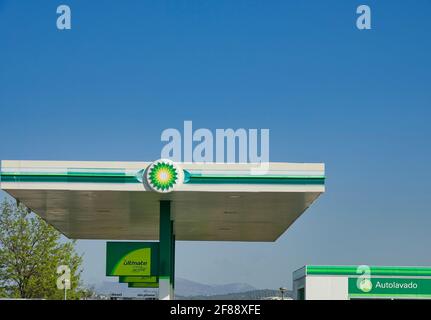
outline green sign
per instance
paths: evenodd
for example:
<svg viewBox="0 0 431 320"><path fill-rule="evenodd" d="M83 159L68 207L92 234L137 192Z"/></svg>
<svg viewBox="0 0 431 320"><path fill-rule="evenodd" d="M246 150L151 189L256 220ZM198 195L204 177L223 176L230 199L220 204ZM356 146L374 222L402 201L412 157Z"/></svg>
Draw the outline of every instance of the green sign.
<svg viewBox="0 0 431 320"><path fill-rule="evenodd" d="M156 276L120 276L119 278L119 282L122 283L133 283L131 282L138 283L157 283L158 281L158 277Z"/></svg>
<svg viewBox="0 0 431 320"><path fill-rule="evenodd" d="M128 287L131 288L159 288L159 283L144 283L140 282L136 283L131 282L133 283L128 283Z"/></svg>
<svg viewBox="0 0 431 320"><path fill-rule="evenodd" d="M427 297L431 297L431 278L355 278L351 277L348 281L348 288L349 296L354 297L410 297L414 298Z"/></svg>
<svg viewBox="0 0 431 320"><path fill-rule="evenodd" d="M158 275L159 245L159 242L107 242L106 261L106 276L153 276Z"/></svg>

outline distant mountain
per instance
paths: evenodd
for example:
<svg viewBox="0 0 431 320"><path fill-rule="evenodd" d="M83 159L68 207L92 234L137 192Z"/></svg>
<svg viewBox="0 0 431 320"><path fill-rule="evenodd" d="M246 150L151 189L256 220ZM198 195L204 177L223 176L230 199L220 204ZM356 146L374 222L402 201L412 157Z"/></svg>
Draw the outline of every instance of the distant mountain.
<svg viewBox="0 0 431 320"><path fill-rule="evenodd" d="M194 296L204 296L219 295L231 293L235 293L254 290L257 289L248 284L242 283L235 283L220 285L214 285L204 284L193 281L180 278L177 278L175 284L175 291L176 295L185 297Z"/></svg>
<svg viewBox="0 0 431 320"><path fill-rule="evenodd" d="M177 281L177 287L175 295L175 300L253 300L276 299L280 299L280 290L264 289L255 289L251 286L247 284L236 283L223 285L208 285L180 278ZM115 282L105 281L96 287L96 291L99 295L110 296L111 294L120 295L123 297L136 298L142 298L142 296L152 296L157 297L157 289L150 289L128 288L127 284ZM288 300L292 299L292 291L287 291L285 294L285 299ZM252 290L247 289L252 287Z"/></svg>
<svg viewBox="0 0 431 320"><path fill-rule="evenodd" d="M175 295L180 296L185 298L193 296L208 296L229 294L257 290L253 286L243 283L235 283L220 285L213 285L205 284L181 278L176 278L175 287ZM95 286L96 292L103 295L120 294L124 297L136 297L141 294L147 292L154 292L155 289L144 289L128 288L127 284L110 281L105 281Z"/></svg>
<svg viewBox="0 0 431 320"><path fill-rule="evenodd" d="M280 292L279 290L265 289L260 290L255 290L243 292L232 293L213 295L200 295L184 297L185 296L176 295L175 298L177 300L254 300L277 299L281 299ZM285 300L292 300L292 291L285 291Z"/></svg>

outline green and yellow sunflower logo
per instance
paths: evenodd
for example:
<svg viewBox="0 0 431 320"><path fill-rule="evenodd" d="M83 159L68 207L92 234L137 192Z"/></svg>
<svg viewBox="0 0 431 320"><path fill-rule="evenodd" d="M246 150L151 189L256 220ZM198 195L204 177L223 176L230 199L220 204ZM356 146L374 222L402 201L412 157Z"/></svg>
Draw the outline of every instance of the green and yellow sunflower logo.
<svg viewBox="0 0 431 320"><path fill-rule="evenodd" d="M359 284L358 288L362 291L366 293L371 291L373 286L371 281L368 279L362 279L359 283Z"/></svg>
<svg viewBox="0 0 431 320"><path fill-rule="evenodd" d="M155 191L164 193L172 191L175 185L180 182L181 171L172 161L163 159L157 161L150 165L147 171L147 180L149 187Z"/></svg>

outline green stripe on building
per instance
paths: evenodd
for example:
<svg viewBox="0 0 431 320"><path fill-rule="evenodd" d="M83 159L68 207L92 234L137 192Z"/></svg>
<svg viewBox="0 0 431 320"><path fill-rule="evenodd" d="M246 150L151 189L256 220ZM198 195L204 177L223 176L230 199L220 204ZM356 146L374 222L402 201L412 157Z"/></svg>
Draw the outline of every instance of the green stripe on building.
<svg viewBox="0 0 431 320"><path fill-rule="evenodd" d="M431 276L431 267L407 267L385 266L380 266L376 267L370 266L371 276L377 275L386 276ZM363 272L357 273L358 266L306 266L306 274L309 275L359 275Z"/></svg>
<svg viewBox="0 0 431 320"><path fill-rule="evenodd" d="M128 174L125 172L82 172L78 171L58 172L2 172L0 175L1 182L14 182L18 183L25 182L66 183L142 183L142 176L143 169L135 174ZM248 176L246 175L216 175L190 174L185 169L185 183L196 184L273 184L277 185L281 184L292 185L324 185L325 181L325 176L292 176L270 175L261 175L263 176L253 175Z"/></svg>

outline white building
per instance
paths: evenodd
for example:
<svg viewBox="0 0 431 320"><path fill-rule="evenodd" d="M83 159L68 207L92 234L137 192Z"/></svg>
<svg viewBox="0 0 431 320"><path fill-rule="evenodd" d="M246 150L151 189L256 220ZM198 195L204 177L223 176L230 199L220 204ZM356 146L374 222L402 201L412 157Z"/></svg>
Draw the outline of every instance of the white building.
<svg viewBox="0 0 431 320"><path fill-rule="evenodd" d="M307 265L293 273L293 295L295 300L339 300L362 299L431 299L431 267L407 267L385 266L311 266Z"/></svg>

